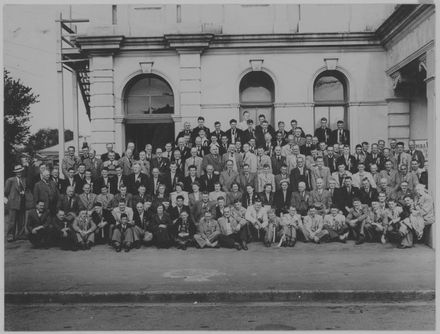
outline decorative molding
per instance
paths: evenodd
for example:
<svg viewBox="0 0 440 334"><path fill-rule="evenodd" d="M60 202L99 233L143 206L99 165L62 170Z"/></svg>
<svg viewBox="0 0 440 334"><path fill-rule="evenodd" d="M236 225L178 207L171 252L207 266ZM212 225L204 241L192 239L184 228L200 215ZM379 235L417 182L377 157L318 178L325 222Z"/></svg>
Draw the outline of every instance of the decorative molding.
<svg viewBox="0 0 440 334"><path fill-rule="evenodd" d="M76 42L79 46L81 50L89 52L91 54L112 54L119 49L124 38L124 36L120 35L114 36L79 36L76 38Z"/></svg>
<svg viewBox="0 0 440 334"><path fill-rule="evenodd" d="M426 56L426 53L425 53L423 54L422 55L418 60L419 62L419 68L418 66L419 72L421 72L424 70L427 74L428 70L427 72Z"/></svg>
<svg viewBox="0 0 440 334"><path fill-rule="evenodd" d="M336 69L338 65L338 58L324 58L324 62L327 69L328 70L336 70Z"/></svg>
<svg viewBox="0 0 440 334"><path fill-rule="evenodd" d="M416 59L423 56L429 50L433 48L434 48L434 41L431 41L426 44L402 60L385 71L387 75L391 76L392 74Z"/></svg>
<svg viewBox="0 0 440 334"><path fill-rule="evenodd" d="M215 35L211 34L168 34L163 36L167 44L171 48L176 49L178 53L190 53L199 52L201 53L210 46L211 41Z"/></svg>
<svg viewBox="0 0 440 334"><path fill-rule="evenodd" d="M147 73L150 74L152 73L152 69L154 62L152 61L149 61L145 62L139 62L139 64L141 68L142 73L147 74Z"/></svg>
<svg viewBox="0 0 440 334"><path fill-rule="evenodd" d="M251 59L249 61L253 72L254 71L261 71L263 62L264 62L264 59Z"/></svg>
<svg viewBox="0 0 440 334"><path fill-rule="evenodd" d="M393 90L396 90L401 82L402 82L402 77L400 72L398 71L391 76L391 77L393 84L392 83Z"/></svg>

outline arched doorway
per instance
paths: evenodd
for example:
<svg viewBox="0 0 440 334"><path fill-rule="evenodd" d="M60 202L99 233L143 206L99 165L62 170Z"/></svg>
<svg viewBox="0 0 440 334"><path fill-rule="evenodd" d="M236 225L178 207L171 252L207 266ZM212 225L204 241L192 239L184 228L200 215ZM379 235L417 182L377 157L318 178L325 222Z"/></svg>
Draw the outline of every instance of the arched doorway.
<svg viewBox="0 0 440 334"><path fill-rule="evenodd" d="M249 111L250 119L254 119L254 124L258 125L258 117L261 113L266 116L266 120L273 126L274 120L273 116L275 91L274 83L271 77L266 73L262 71L254 71L245 75L240 82L239 88L240 98L240 122L243 117L243 113L245 110Z"/></svg>
<svg viewBox="0 0 440 334"><path fill-rule="evenodd" d="M314 128L320 127L320 121L322 117L326 117L328 121L328 125L331 129L335 129L337 121L343 120L348 129L347 115L348 105L348 100L347 79L341 72L334 70L328 70L319 74L315 80L313 89L314 103Z"/></svg>
<svg viewBox="0 0 440 334"><path fill-rule="evenodd" d="M170 85L165 80L158 76L153 74L142 74L132 79L126 86L124 97L125 120L126 124L125 132L126 136L126 143L133 142L139 150L144 149L147 143L151 143L154 149L158 147L163 147L165 143L174 141L174 123L172 117L174 113L174 95Z"/></svg>

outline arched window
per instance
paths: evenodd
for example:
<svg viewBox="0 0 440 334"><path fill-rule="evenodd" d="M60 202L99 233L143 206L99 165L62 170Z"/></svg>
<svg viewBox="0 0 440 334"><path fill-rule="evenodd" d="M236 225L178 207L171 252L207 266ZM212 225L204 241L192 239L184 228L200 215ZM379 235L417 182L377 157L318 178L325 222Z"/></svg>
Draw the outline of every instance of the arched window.
<svg viewBox="0 0 440 334"><path fill-rule="evenodd" d="M341 72L332 70L321 72L315 80L313 93L315 106L314 111L314 121L315 127L320 127L320 118L327 117L329 126L333 129L337 128L335 123L339 120L343 120L347 124L346 119L348 104L347 79Z"/></svg>
<svg viewBox="0 0 440 334"><path fill-rule="evenodd" d="M239 86L240 98L240 121L244 110L250 111L250 118L254 120L254 124L258 125L258 115L263 114L266 116L266 120L271 124L273 120L273 108L275 92L274 82L268 74L262 71L254 71L245 75L242 79Z"/></svg>
<svg viewBox="0 0 440 334"><path fill-rule="evenodd" d="M165 80L155 75L142 75L132 80L127 88L125 97L126 101L125 106L127 115L158 114L170 114L174 113L174 96L171 88Z"/></svg>

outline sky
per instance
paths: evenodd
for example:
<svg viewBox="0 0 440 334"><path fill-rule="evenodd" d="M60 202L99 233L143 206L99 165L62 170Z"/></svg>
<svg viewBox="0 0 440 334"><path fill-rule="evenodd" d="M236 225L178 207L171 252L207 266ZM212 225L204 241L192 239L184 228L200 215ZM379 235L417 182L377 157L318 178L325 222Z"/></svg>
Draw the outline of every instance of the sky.
<svg viewBox="0 0 440 334"><path fill-rule="evenodd" d="M3 9L4 22L3 31L3 59L4 67L10 72L12 77L21 80L24 85L32 87L34 93L39 94L39 103L31 105L30 131L34 133L42 128L58 128L58 105L57 98L58 94L56 64L56 34L57 24L54 20L59 17L60 10L64 17L68 18L71 10L73 18L88 18L97 22L102 22L106 23L108 11L97 10L96 6L40 5L5 5ZM72 105L72 77L69 71L64 71L65 128L73 129ZM90 125L80 93L78 93L79 99L79 112L80 136L86 136L90 135Z"/></svg>

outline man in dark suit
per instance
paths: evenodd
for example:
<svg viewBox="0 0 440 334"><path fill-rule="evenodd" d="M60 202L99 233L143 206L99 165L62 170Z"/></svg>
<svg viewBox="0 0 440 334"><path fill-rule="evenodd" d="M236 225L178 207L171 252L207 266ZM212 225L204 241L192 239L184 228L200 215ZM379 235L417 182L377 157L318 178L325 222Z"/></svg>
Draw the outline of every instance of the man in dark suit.
<svg viewBox="0 0 440 334"><path fill-rule="evenodd" d="M193 129L190 139L192 143L195 143L195 139L199 136L199 132L200 130L204 130L206 135L206 138L210 138L210 130L204 125L205 121L204 117L200 116L197 118L198 126Z"/></svg>
<svg viewBox="0 0 440 334"><path fill-rule="evenodd" d="M175 142L177 145L179 138L184 138L185 136L189 136L191 138L192 131L190 122L185 122L184 125L184 129L178 133L178 134Z"/></svg>
<svg viewBox="0 0 440 334"><path fill-rule="evenodd" d="M162 181L166 186L166 191L169 193L175 191L175 187L178 182L183 182L183 174L180 173L177 169L177 165L173 161L170 165L170 171L164 175L162 177Z"/></svg>
<svg viewBox="0 0 440 334"><path fill-rule="evenodd" d="M184 200L183 196L179 195L176 198L176 206L170 208L169 211L170 217L173 222L174 223L180 216L181 212L186 211L190 216L190 210L189 206L184 205Z"/></svg>
<svg viewBox="0 0 440 334"><path fill-rule="evenodd" d="M200 177L200 187L201 191L206 191L210 192L214 191L214 184L219 181L219 175L214 174L214 169L212 165L207 165L206 169L206 173Z"/></svg>
<svg viewBox="0 0 440 334"><path fill-rule="evenodd" d="M292 170L290 174L290 182L291 190L294 191L298 191L298 186L299 182L304 182L306 187L306 191L310 191L312 187L311 170L309 169L305 166L305 162L303 157L298 157L297 160L297 167L293 169Z"/></svg>
<svg viewBox="0 0 440 334"><path fill-rule="evenodd" d="M335 155L333 146L328 146L326 152L328 153L323 155L324 165L330 169L330 172L331 174L337 171L337 158Z"/></svg>
<svg viewBox="0 0 440 334"><path fill-rule="evenodd" d="M344 147L342 155L337 159L337 165L341 164L342 162L345 166L345 169L353 174L357 172L357 167L356 158L352 155L350 153L350 148L348 144L343 146Z"/></svg>
<svg viewBox="0 0 440 334"><path fill-rule="evenodd" d="M275 147L278 146L282 147L286 145L287 143L287 137L283 137L283 133L277 131L273 140L273 144ZM287 132L283 132L286 134L287 136Z"/></svg>
<svg viewBox="0 0 440 334"><path fill-rule="evenodd" d="M162 150L161 148L157 148L156 151L156 156L152 158L151 163L151 168L158 168L160 173L161 174L165 174L169 169L169 167L170 161L162 156Z"/></svg>
<svg viewBox="0 0 440 334"><path fill-rule="evenodd" d="M241 131L238 127L237 129L237 120L233 119L231 119L229 123L230 123L230 129L227 130L225 134L227 136L229 145L230 143L234 144L238 141L241 141L242 133L242 129Z"/></svg>
<svg viewBox="0 0 440 334"><path fill-rule="evenodd" d="M101 172L101 177L100 177L95 181L94 186L94 192L95 194L99 194L101 193L101 189L103 185L106 185L109 193L113 194L113 195L117 193L117 189L116 180L109 177L108 172L109 172L107 167L104 167Z"/></svg>
<svg viewBox="0 0 440 334"><path fill-rule="evenodd" d="M30 231L29 236L29 240L33 246L38 248L42 247L47 248L51 245L54 240L55 236L55 232L53 228L50 223L49 215L48 211L44 209L44 201L38 201L35 210L30 210L28 217L28 227Z"/></svg>
<svg viewBox="0 0 440 334"><path fill-rule="evenodd" d="M371 203L378 200L378 192L375 188L371 187L369 180L365 177L362 181L362 185L359 191L359 200L360 198L362 204L366 204L370 207L371 207Z"/></svg>
<svg viewBox="0 0 440 334"><path fill-rule="evenodd" d="M408 153L411 157L411 160L415 160L419 162L420 166L419 167L424 169L425 159L423 152L415 148L415 143L412 139L410 142L409 140L409 149Z"/></svg>
<svg viewBox="0 0 440 334"><path fill-rule="evenodd" d="M244 194L248 185L250 185L255 189L257 186L258 179L256 174L250 172L250 168L248 164L244 164L240 173L239 172L238 181L240 188L243 193Z"/></svg>
<svg viewBox="0 0 440 334"><path fill-rule="evenodd" d="M319 142L324 142L328 145L330 142L331 130L327 125L328 121L327 118L323 117L321 119L321 126L315 130L315 135L318 139Z"/></svg>
<svg viewBox="0 0 440 334"><path fill-rule="evenodd" d="M305 137L305 141L304 145L300 146L300 153L306 156L310 156L312 151L314 147L312 142L312 138L313 138L311 134L307 134Z"/></svg>
<svg viewBox="0 0 440 334"><path fill-rule="evenodd" d="M378 166L382 166L384 163L384 159L382 154L379 149L378 144L374 143L371 146L371 152L367 154L365 161L365 166L367 171L370 171L370 167L372 164L376 164Z"/></svg>
<svg viewBox="0 0 440 334"><path fill-rule="evenodd" d="M178 150L180 153L180 157L182 160L183 167L186 160L190 155L190 148L185 145L185 141L184 138L182 138L178 140L178 143L174 151Z"/></svg>
<svg viewBox="0 0 440 334"><path fill-rule="evenodd" d="M280 181L280 183L281 189L280 189L275 192L274 199L274 205L276 209L276 213L279 217L281 213L288 213L291 202L291 197L292 193L289 189L289 181L286 179Z"/></svg>
<svg viewBox="0 0 440 334"><path fill-rule="evenodd" d="M344 122L340 119L337 123L337 129L333 130L331 134L330 142L332 145L336 143L339 144L344 144L349 145L350 143L350 135L349 130L345 129L344 128Z"/></svg>
<svg viewBox="0 0 440 334"><path fill-rule="evenodd" d="M107 152L101 155L101 161L103 162L109 160L108 155L109 152L113 152L115 155L115 160L119 160L121 158L119 154L117 152L113 151L113 145L112 143L108 143L106 146Z"/></svg>
<svg viewBox="0 0 440 334"><path fill-rule="evenodd" d="M274 153L271 158L272 172L275 175L279 174L280 172L281 167L286 164L286 157L281 155L282 148L281 147L281 146L275 146L274 151Z"/></svg>
<svg viewBox="0 0 440 334"><path fill-rule="evenodd" d="M66 220L72 223L76 216L78 215L79 211L79 200L78 196L74 193L74 188L70 186L66 189L66 194L61 195L58 200L57 207L58 210L62 210L64 211Z"/></svg>
<svg viewBox="0 0 440 334"><path fill-rule="evenodd" d="M264 119L261 123L261 125L258 125L256 128L255 132L256 138L256 142L257 146L262 145L265 143L265 137L266 133L269 133L271 136L271 138L274 138L274 131L272 126L270 126L268 122ZM260 117L263 116L264 118L264 115L260 115Z"/></svg>
<svg viewBox="0 0 440 334"><path fill-rule="evenodd" d="M141 173L141 167L139 163L135 162L133 165L133 170L134 172L126 177L126 180L128 192L132 194L136 194L138 191L139 186L142 185L146 186L148 182L148 178L146 174Z"/></svg>
<svg viewBox="0 0 440 334"><path fill-rule="evenodd" d="M50 180L50 173L47 169L43 173L43 179L35 184L33 194L34 205L39 201L44 201L44 206L51 214L55 214L56 207L59 194L56 186L54 182Z"/></svg>
<svg viewBox="0 0 440 334"><path fill-rule="evenodd" d="M211 132L211 136L216 136L217 138L217 140L220 144L222 136L225 135L225 132L221 130L221 123L218 121L217 120L214 124L215 129L213 130L215 131Z"/></svg>
<svg viewBox="0 0 440 334"><path fill-rule="evenodd" d="M248 143L251 139L256 139L255 129L254 128L254 124L253 120L249 119L248 121L247 119L247 126L248 126L246 130L243 130L242 135L242 144Z"/></svg>
<svg viewBox="0 0 440 334"><path fill-rule="evenodd" d="M151 177L147 180L147 192L152 196L153 196L157 195L159 187L160 184L163 183L163 177L161 176L158 168L153 168Z"/></svg>
<svg viewBox="0 0 440 334"><path fill-rule="evenodd" d="M359 198L360 196L360 192L359 188L352 186L352 179L350 176L346 176L344 180L344 186L339 190L340 200L340 208L343 212L344 215L347 215L349 211L353 208L353 199L355 198Z"/></svg>
<svg viewBox="0 0 440 334"><path fill-rule="evenodd" d="M77 194L81 194L83 191L83 186L85 182L85 165L82 163L81 162L78 166L78 173L74 175L75 187L75 193Z"/></svg>

